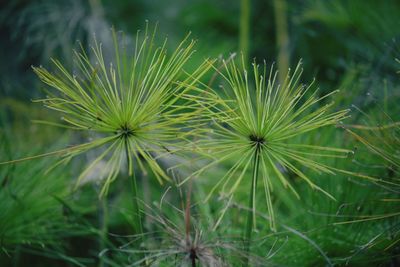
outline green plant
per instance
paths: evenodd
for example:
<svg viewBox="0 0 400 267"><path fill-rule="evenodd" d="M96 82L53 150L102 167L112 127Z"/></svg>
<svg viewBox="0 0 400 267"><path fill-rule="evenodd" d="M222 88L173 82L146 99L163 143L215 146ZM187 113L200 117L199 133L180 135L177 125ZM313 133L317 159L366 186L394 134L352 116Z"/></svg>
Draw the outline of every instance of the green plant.
<svg viewBox="0 0 400 267"><path fill-rule="evenodd" d="M400 241L400 213L396 204L399 202L398 195L400 191L399 177L400 159L399 146L400 148L400 122L393 119L388 113L384 112L380 113L372 112L367 113L354 106L355 112L359 112L364 119L364 124L350 124L345 126L345 130L361 145L360 150L365 149L358 154L367 154L367 157L360 156L358 160L367 168L370 166L379 166L379 174L380 180L375 184L381 188L374 190L377 192L380 190L384 192L375 200L382 205L376 212L362 216L356 216L346 221L342 221L341 224L364 224L370 222L380 225L378 234L365 246L370 250L378 248L381 254L387 254L394 250L393 255L395 252L396 246ZM384 238L385 234L389 234L391 238Z"/></svg>
<svg viewBox="0 0 400 267"><path fill-rule="evenodd" d="M60 239L64 239L85 234L83 228L72 223L59 199L66 197L70 190L69 170L56 169L51 174L45 174L44 170L49 166L55 163L55 159L44 158L37 161L30 161L15 165L11 164L0 168L0 201L1 205L0 220L0 265L9 266L12 261L15 265L24 263L23 256L35 254L40 254L46 256L50 255L54 258L62 259L75 263L75 259L66 255L66 243L60 243ZM19 122L13 124L7 119L6 112L0 110L0 161L4 161L22 154L32 152L41 153L40 146L34 148L26 138L26 133L33 133L32 128L25 126L24 131L17 131L20 123L27 122L20 118ZM40 136L33 135L37 145L43 142ZM67 140L64 135L61 140ZM18 140L17 145L14 140ZM14 115L19 114L15 111Z"/></svg>
<svg viewBox="0 0 400 267"><path fill-rule="evenodd" d="M246 253L240 249L235 240L224 236L213 228L209 223L209 218L200 212L193 215L192 210L197 210L199 205L205 205L201 203L194 204L190 202L190 192L185 195L186 200L182 203L182 208L173 204L168 200L176 201L176 195L183 197L182 188L175 188L169 187L159 202L154 202L152 206L147 206L148 210L147 217L151 219L155 224L154 231L146 233L147 237L143 247L139 248L132 245L135 239L141 237L135 236L127 236L121 239L122 245L117 247L104 250L101 254L109 264L113 263L117 266L127 265L132 266L189 266L193 267L198 266L220 267L225 266L237 266ZM267 266L266 259L253 255L250 260L258 266ZM110 255L114 254L123 255L120 262L112 261Z"/></svg>
<svg viewBox="0 0 400 267"><path fill-rule="evenodd" d="M28 1L7 1L0 10L0 170L0 266L179 266L400 266L400 211L399 207L400 143L398 65L394 59L399 55L399 1L346 0L264 1L260 0L220 1L207 0L177 1L48 0ZM136 33L137 25L145 18L159 21L163 32L168 34L168 43L158 31L153 34L151 29ZM276 60L275 67L251 65L253 58ZM305 64L288 72L291 59L304 58ZM200 65L208 57L227 60ZM193 32L175 51L188 29ZM125 35L110 30L111 25L124 30ZM192 36L202 41L197 45L191 43ZM230 62L238 54L242 61ZM48 126L31 122L32 118ZM330 95L337 87L341 91Z"/></svg>
<svg viewBox="0 0 400 267"><path fill-rule="evenodd" d="M155 47L154 40L156 29L150 37L146 25L146 31L142 37L137 36L134 48L130 50L124 38L119 42L117 33L113 30L114 48L114 57L108 66L101 44L95 41L91 50L93 58L86 53L82 47L82 52L74 52L78 73L69 72L58 60L52 60L58 72L52 73L41 67L33 67L35 72L43 82L51 87L46 98L38 101L43 103L46 107L58 111L63 115L62 119L66 124L47 122L49 124L95 134L95 138L89 142L39 156L58 154L64 158L58 163L68 162L72 158L93 149L101 148L103 149L78 178L77 186L85 176L100 160L106 160L108 173L104 180L101 196L107 193L110 183L117 177L125 157L131 179L135 218L135 231L142 232L137 184L135 176L134 159L139 168L145 172L144 160L160 182L170 179L157 162L161 157L173 153L178 153L181 148L180 144L191 132L188 126L197 127L196 115L200 110L192 110L193 104L187 102L182 105L181 97L188 90L184 85L195 83L208 69L209 65L203 64L190 74L185 74L183 68L193 52L194 41L188 41L188 36L169 57L166 48L166 42L160 47Z"/></svg>
<svg viewBox="0 0 400 267"><path fill-rule="evenodd" d="M240 18L239 35L240 33L239 40L239 49L243 55L244 60L245 64L248 64L248 62L250 51L250 41L249 43L250 35L250 25L251 1L249 0L241 0L240 3Z"/></svg>
<svg viewBox="0 0 400 267"><path fill-rule="evenodd" d="M234 164L212 189L208 199L218 187L229 195L233 195L245 178L247 171L252 169L251 186L248 195L249 206L251 210L248 214L245 235L247 245L251 240L251 236L255 223L256 195L259 190L258 179L262 179L267 208L271 219L270 226L272 230L276 230L272 200L273 187L278 185L275 180L279 180L283 186L288 188L300 199L295 189L282 172L291 172L306 182L313 188L322 192L333 200L335 198L315 184L298 166L302 166L320 173L334 174L335 168L319 162L314 158L319 157L326 157L341 158L346 157L350 150L310 144L296 143L296 137L325 126L334 125L346 117L347 110L329 113L330 104L319 106L315 105L333 93L321 97L317 96L316 91L310 93L314 84L306 85L300 84L300 77L302 72L300 62L292 74L288 74L283 84L279 85L275 83L277 73L271 68L268 77L266 63L260 73L259 65L253 64L254 78L251 82L246 70L244 61L239 68L234 61L225 65L225 73L220 72L226 81L228 88L223 87L224 95L220 95L210 89L196 98L204 106L209 107L207 116L212 120L212 129L209 134L209 139L203 139L196 143L198 152L211 158L212 162L204 166L195 172L186 179L199 175L211 166L232 159L236 160Z"/></svg>

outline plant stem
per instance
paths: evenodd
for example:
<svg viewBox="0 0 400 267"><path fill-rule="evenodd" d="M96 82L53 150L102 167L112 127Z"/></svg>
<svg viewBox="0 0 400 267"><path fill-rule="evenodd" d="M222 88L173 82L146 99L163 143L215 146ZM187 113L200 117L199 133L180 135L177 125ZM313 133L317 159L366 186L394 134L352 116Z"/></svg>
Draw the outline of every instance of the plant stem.
<svg viewBox="0 0 400 267"><path fill-rule="evenodd" d="M194 253L192 256L192 253L190 257L191 259L191 263L192 267L196 267L196 257Z"/></svg>
<svg viewBox="0 0 400 267"><path fill-rule="evenodd" d="M249 206L250 210L248 211L247 218L245 237L245 251L247 255L247 257L245 261L246 262L245 266L249 266L249 260L250 248L254 223L255 209L254 211L256 187L258 179L259 171L259 162L260 158L259 153L259 147L257 147L254 156L253 167L253 171L251 187L251 191L249 201Z"/></svg>
<svg viewBox="0 0 400 267"><path fill-rule="evenodd" d="M21 245L17 245L16 248L15 253L13 257L13 267L18 267L20 265L21 255Z"/></svg>
<svg viewBox="0 0 400 267"><path fill-rule="evenodd" d="M142 240L142 236L143 232L141 217L140 210L139 198L138 194L137 187L136 179L134 170L132 168L132 172L129 176L131 185L132 194L133 206L133 219L134 231L138 236L138 244L140 244ZM129 165L131 161L129 155L128 145L126 141L125 146L125 150L127 162L128 170L128 174L129 172Z"/></svg>
<svg viewBox="0 0 400 267"><path fill-rule="evenodd" d="M100 251L103 251L106 247L106 240L108 228L108 215L107 200L107 196L104 196L99 202L99 219L101 231L101 234L99 242ZM99 267L101 267L105 266L104 262L102 257L100 257L99 262Z"/></svg>
<svg viewBox="0 0 400 267"><path fill-rule="evenodd" d="M141 219L140 211L140 207L138 199L138 195L136 179L134 170L130 176L130 178L132 191L133 203L134 221L134 225L136 233L140 235L143 234L142 224Z"/></svg>
<svg viewBox="0 0 400 267"><path fill-rule="evenodd" d="M240 9L240 21L239 36L239 48L240 52L242 52L244 64L247 66L248 62L249 55L249 51L250 25L250 0L241 0Z"/></svg>
<svg viewBox="0 0 400 267"><path fill-rule="evenodd" d="M280 83L284 83L289 67L289 38L287 16L287 5L286 0L274 0L274 7L276 30L276 43L278 54L277 60L279 73L279 79Z"/></svg>

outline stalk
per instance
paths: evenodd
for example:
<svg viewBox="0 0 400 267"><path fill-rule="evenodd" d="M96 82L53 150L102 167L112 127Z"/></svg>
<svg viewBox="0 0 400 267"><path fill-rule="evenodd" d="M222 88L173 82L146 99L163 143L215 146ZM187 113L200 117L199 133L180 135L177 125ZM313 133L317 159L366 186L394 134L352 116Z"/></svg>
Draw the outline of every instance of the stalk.
<svg viewBox="0 0 400 267"><path fill-rule="evenodd" d="M259 147L257 147L254 155L253 168L252 180L251 187L251 191L249 201L249 208L250 208L247 215L247 219L245 237L245 251L247 255L247 257L245 261L246 262L245 266L249 266L250 242L251 243L253 227L254 225L254 220L255 212L254 214L255 196L256 188L258 179L259 171L259 162L260 158L259 153Z"/></svg>
<svg viewBox="0 0 400 267"><path fill-rule="evenodd" d="M21 245L17 245L16 247L15 254L13 256L13 267L18 267L20 265L21 257Z"/></svg>
<svg viewBox="0 0 400 267"><path fill-rule="evenodd" d="M106 239L108 228L108 215L107 200L107 196L104 196L99 202L99 218L101 230L101 234L99 242L100 251L103 251L106 247ZM102 257L100 257L98 266L101 267L105 266L105 264Z"/></svg>
<svg viewBox="0 0 400 267"><path fill-rule="evenodd" d="M140 211L140 207L138 195L137 185L136 180L135 173L132 169L132 173L129 175L132 193L133 205L133 218L134 232L139 236L138 240L138 244L140 244L142 240L142 236L143 232L141 217ZM128 170L128 174L129 172L129 164L130 160L127 141L125 144L125 150L127 162Z"/></svg>
<svg viewBox="0 0 400 267"><path fill-rule="evenodd" d="M186 241L188 245L190 242L190 234L191 228L190 219L191 209L190 211L191 205L191 194L192 190L193 180L190 180L189 186L187 194L186 204L185 211L185 219ZM190 256L191 261L191 265L192 267L196 267L196 254L194 250L195 249L191 249Z"/></svg>
<svg viewBox="0 0 400 267"><path fill-rule="evenodd" d="M288 68L289 70L289 38L287 16L287 5L286 0L274 0L274 7L276 30L276 43L278 54L277 60L279 73L279 79L280 83L284 83L287 73Z"/></svg>
<svg viewBox="0 0 400 267"><path fill-rule="evenodd" d="M246 66L248 64L249 52L249 41L250 35L249 31L250 27L250 0L241 0L240 9L240 14L239 43L239 49L242 53L243 57L243 60Z"/></svg>
<svg viewBox="0 0 400 267"><path fill-rule="evenodd" d="M135 231L140 235L144 234L143 233L141 218L140 211L140 207L138 199L138 195L136 179L135 174L133 171L130 177L132 191L133 201L134 222Z"/></svg>

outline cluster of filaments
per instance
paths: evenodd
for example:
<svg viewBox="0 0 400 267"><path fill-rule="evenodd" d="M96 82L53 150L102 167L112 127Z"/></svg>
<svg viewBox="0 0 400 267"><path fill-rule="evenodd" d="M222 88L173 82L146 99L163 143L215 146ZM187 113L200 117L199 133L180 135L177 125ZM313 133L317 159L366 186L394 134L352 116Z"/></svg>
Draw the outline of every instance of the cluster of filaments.
<svg viewBox="0 0 400 267"><path fill-rule="evenodd" d="M115 131L115 135L116 133L120 138L125 139L129 139L127 138L131 137L135 135L135 130L131 128L128 124L124 123L119 129Z"/></svg>
<svg viewBox="0 0 400 267"><path fill-rule="evenodd" d="M266 142L265 138L263 136L255 135L257 134L252 134L248 136L248 137L252 146L256 147L257 151L258 149L259 151Z"/></svg>

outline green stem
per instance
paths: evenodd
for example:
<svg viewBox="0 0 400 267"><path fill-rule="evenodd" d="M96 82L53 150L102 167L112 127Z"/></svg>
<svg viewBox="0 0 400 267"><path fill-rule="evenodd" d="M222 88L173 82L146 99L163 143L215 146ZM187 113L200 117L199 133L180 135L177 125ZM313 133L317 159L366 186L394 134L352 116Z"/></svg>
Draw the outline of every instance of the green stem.
<svg viewBox="0 0 400 267"><path fill-rule="evenodd" d="M256 188L258 179L259 171L259 162L260 158L259 153L259 149L257 146L254 156L253 167L253 171L251 187L251 191L249 201L249 206L250 210L248 212L247 216L247 220L245 236L245 251L247 255L246 262L245 266L249 266L249 260L250 248L254 223L254 219L255 213L254 211L255 199Z"/></svg>
<svg viewBox="0 0 400 267"><path fill-rule="evenodd" d="M131 186L132 190L133 204L133 209L134 215L133 213L134 219L134 224L135 230L137 234L142 235L143 233L141 218L139 201L138 200L138 195L136 179L134 171L132 171L132 173L130 176Z"/></svg>
<svg viewBox="0 0 400 267"><path fill-rule="evenodd" d="M239 43L239 49L243 56L243 60L246 67L248 63L249 53L250 24L250 0L241 0L240 9L240 14Z"/></svg>
<svg viewBox="0 0 400 267"><path fill-rule="evenodd" d="M20 266L21 254L21 245L17 245L15 252L15 254L13 256L13 267L17 267Z"/></svg>
<svg viewBox="0 0 400 267"><path fill-rule="evenodd" d="M107 196L105 196L100 200L99 205L99 218L101 230L101 234L99 242L100 251L103 251L106 247L106 241L108 229L108 215L107 200ZM106 266L102 257L100 257L98 266L101 267Z"/></svg>
<svg viewBox="0 0 400 267"><path fill-rule="evenodd" d="M290 58L289 51L289 38L287 16L287 7L286 0L274 0L274 7L276 30L276 44L278 52L277 60L279 73L279 79L280 83L284 83L289 67L289 62Z"/></svg>
<svg viewBox="0 0 400 267"><path fill-rule="evenodd" d="M137 184L134 170L132 167L132 171L129 176L130 180L132 193L133 207L133 219L134 231L138 236L138 244L140 244L142 240L142 236L143 232L140 209L139 199L137 187ZM129 164L131 164L131 160L129 154L128 145L126 142L125 146L126 158L127 158L128 172L129 174Z"/></svg>

